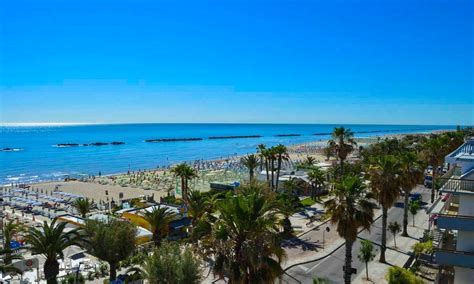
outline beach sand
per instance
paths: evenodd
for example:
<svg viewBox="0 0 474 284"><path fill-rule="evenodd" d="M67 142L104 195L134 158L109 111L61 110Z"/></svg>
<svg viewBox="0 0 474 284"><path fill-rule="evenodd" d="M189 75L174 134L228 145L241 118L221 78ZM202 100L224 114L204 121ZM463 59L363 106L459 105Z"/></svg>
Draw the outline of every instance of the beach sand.
<svg viewBox="0 0 474 284"><path fill-rule="evenodd" d="M32 184L32 188L37 188L50 191L54 190L57 185L60 191L82 195L86 197L94 199L96 201L101 200L105 201L108 196L110 200L112 199L118 201L120 193L123 193L123 199L134 198L147 195L150 196L154 193L154 199L158 201L160 196L165 196L167 192L163 192L151 190L145 190L140 188L124 187L116 185L104 185L96 183L76 181L61 182L51 182ZM108 191L108 195L106 195L106 191Z"/></svg>

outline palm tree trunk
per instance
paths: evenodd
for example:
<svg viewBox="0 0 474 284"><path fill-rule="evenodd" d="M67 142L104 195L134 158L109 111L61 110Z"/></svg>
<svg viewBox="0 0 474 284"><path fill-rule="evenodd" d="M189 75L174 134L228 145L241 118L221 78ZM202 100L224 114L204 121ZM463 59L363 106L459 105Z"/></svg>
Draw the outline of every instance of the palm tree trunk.
<svg viewBox="0 0 474 284"><path fill-rule="evenodd" d="M277 189L275 190L278 190L279 180L280 173L282 160L281 156L278 157L277 167L276 184L275 188Z"/></svg>
<svg viewBox="0 0 474 284"><path fill-rule="evenodd" d="M117 273L116 264L114 263L109 263L110 269L110 282L115 281Z"/></svg>
<svg viewBox="0 0 474 284"><path fill-rule="evenodd" d="M366 270L366 279L369 280L368 267L368 262L365 262Z"/></svg>
<svg viewBox="0 0 474 284"><path fill-rule="evenodd" d="M269 185L270 187L270 183L269 178L270 180L269 173L269 162L267 158L265 160L266 176L267 182Z"/></svg>
<svg viewBox="0 0 474 284"><path fill-rule="evenodd" d="M345 263L344 276L345 284L350 284L351 282L352 269L351 265L352 261L352 248L353 242L346 240L345 247Z"/></svg>
<svg viewBox="0 0 474 284"><path fill-rule="evenodd" d="M434 201L436 186L436 182L435 182L437 166L436 165L436 169L435 171L435 166L433 166L432 175L432 182L431 199L431 203L435 202Z"/></svg>
<svg viewBox="0 0 474 284"><path fill-rule="evenodd" d="M249 179L251 183L254 177L254 170L251 168L249 171Z"/></svg>
<svg viewBox="0 0 474 284"><path fill-rule="evenodd" d="M10 238L6 238L5 241L4 248L5 252L5 256L4 261L5 265L8 265L12 263L11 249L10 244Z"/></svg>
<svg viewBox="0 0 474 284"><path fill-rule="evenodd" d="M181 194L184 201L186 201L185 188L185 179L183 175L181 178Z"/></svg>
<svg viewBox="0 0 474 284"><path fill-rule="evenodd" d="M274 160L275 162L274 158L272 158L271 163L271 188L274 189Z"/></svg>
<svg viewBox="0 0 474 284"><path fill-rule="evenodd" d="M383 215L382 213L382 233L381 246L379 262L384 263L386 262L385 256L386 246L386 241L387 221L387 213L388 211L386 207L384 205L382 208Z"/></svg>
<svg viewBox="0 0 474 284"><path fill-rule="evenodd" d="M45 277L47 281L47 284L56 284L57 282L57 276L59 273L59 264L56 259L47 259L44 265L44 269L43 267Z"/></svg>
<svg viewBox="0 0 474 284"><path fill-rule="evenodd" d="M403 224L403 231L402 236L403 236L407 237L408 235L407 229L408 225L408 212L409 192L407 191L405 191L404 202L404 207Z"/></svg>
<svg viewBox="0 0 474 284"><path fill-rule="evenodd" d="M396 234L395 233L393 235L394 239L394 243L395 249L397 247L396 242Z"/></svg>
<svg viewBox="0 0 474 284"><path fill-rule="evenodd" d="M415 227L415 216L416 215L412 214L413 220L413 227Z"/></svg>

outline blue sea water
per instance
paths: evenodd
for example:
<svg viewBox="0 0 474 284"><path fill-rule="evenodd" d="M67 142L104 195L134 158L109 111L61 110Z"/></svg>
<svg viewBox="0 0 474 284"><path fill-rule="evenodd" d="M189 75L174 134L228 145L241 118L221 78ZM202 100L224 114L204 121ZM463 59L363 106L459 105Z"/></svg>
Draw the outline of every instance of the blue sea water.
<svg viewBox="0 0 474 284"><path fill-rule="evenodd" d="M0 149L7 148L21 149L20 151L0 152L0 184L23 183L62 179L69 174L84 174L97 175L99 171L103 174L110 174L141 169L147 169L174 164L181 161L191 161L199 159L214 159L237 154L255 153L256 145L263 143L270 146L281 143L286 145L318 140L327 138L334 127L339 125L320 124L316 125L304 124L124 124L118 125L32 126L0 126ZM345 125L355 131L357 137L366 137L387 134L422 132L445 129L454 129L455 126L391 125ZM127 143L123 145L94 146L61 148L53 146L62 143L88 144L96 142L111 142L120 141ZM161 138L205 138L201 141L147 143L143 140ZM237 136L239 135L262 135L260 138L209 140L209 136ZM275 137L279 134L296 134L302 134L297 137Z"/></svg>

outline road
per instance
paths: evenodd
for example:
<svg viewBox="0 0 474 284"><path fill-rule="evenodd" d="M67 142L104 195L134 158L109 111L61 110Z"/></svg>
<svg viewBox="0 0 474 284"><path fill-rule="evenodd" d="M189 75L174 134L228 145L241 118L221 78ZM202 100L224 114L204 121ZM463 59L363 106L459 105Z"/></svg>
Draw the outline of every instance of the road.
<svg viewBox="0 0 474 284"><path fill-rule="evenodd" d="M286 275L283 279L283 283L312 283L313 278L324 278L336 283L343 283L343 275L342 268L344 264L345 254L345 247L342 246L329 256L319 261L293 267L286 271ZM377 244L381 244L381 234L382 220L380 218L375 221L371 227L370 232L364 231L359 234L359 238L361 238L368 239ZM364 264L360 262L357 256L360 245L360 239L353 244L353 258L352 267L357 269L357 273L360 273L364 269ZM388 222L395 221L399 222L401 224L403 221L403 208L393 207L389 211L388 218ZM424 201L429 200L430 191L423 186L419 186L413 192L420 192ZM420 211L418 215L425 214L425 211ZM391 237L391 234L387 234L387 238Z"/></svg>

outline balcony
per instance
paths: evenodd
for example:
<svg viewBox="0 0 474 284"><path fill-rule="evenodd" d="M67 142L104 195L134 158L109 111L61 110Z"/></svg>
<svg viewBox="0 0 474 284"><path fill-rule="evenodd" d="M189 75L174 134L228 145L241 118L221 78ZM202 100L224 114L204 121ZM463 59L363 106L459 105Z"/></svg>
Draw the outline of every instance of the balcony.
<svg viewBox="0 0 474 284"><path fill-rule="evenodd" d="M474 231L474 216L459 215L459 196L455 196L451 195L448 200L446 200L444 205L441 210L437 214L437 224L438 228L443 229L451 230Z"/></svg>
<svg viewBox="0 0 474 284"><path fill-rule="evenodd" d="M457 244L457 238L456 234L446 231L443 236L441 241L439 243L439 247L435 251L435 255L437 263L444 266L457 266L470 268L474 268L474 252L460 251L456 250Z"/></svg>
<svg viewBox="0 0 474 284"><path fill-rule="evenodd" d="M440 186L440 191L444 193L461 194L474 194L474 180L466 179L461 179L461 178L457 176L448 177L442 176L444 177L439 178Z"/></svg>

